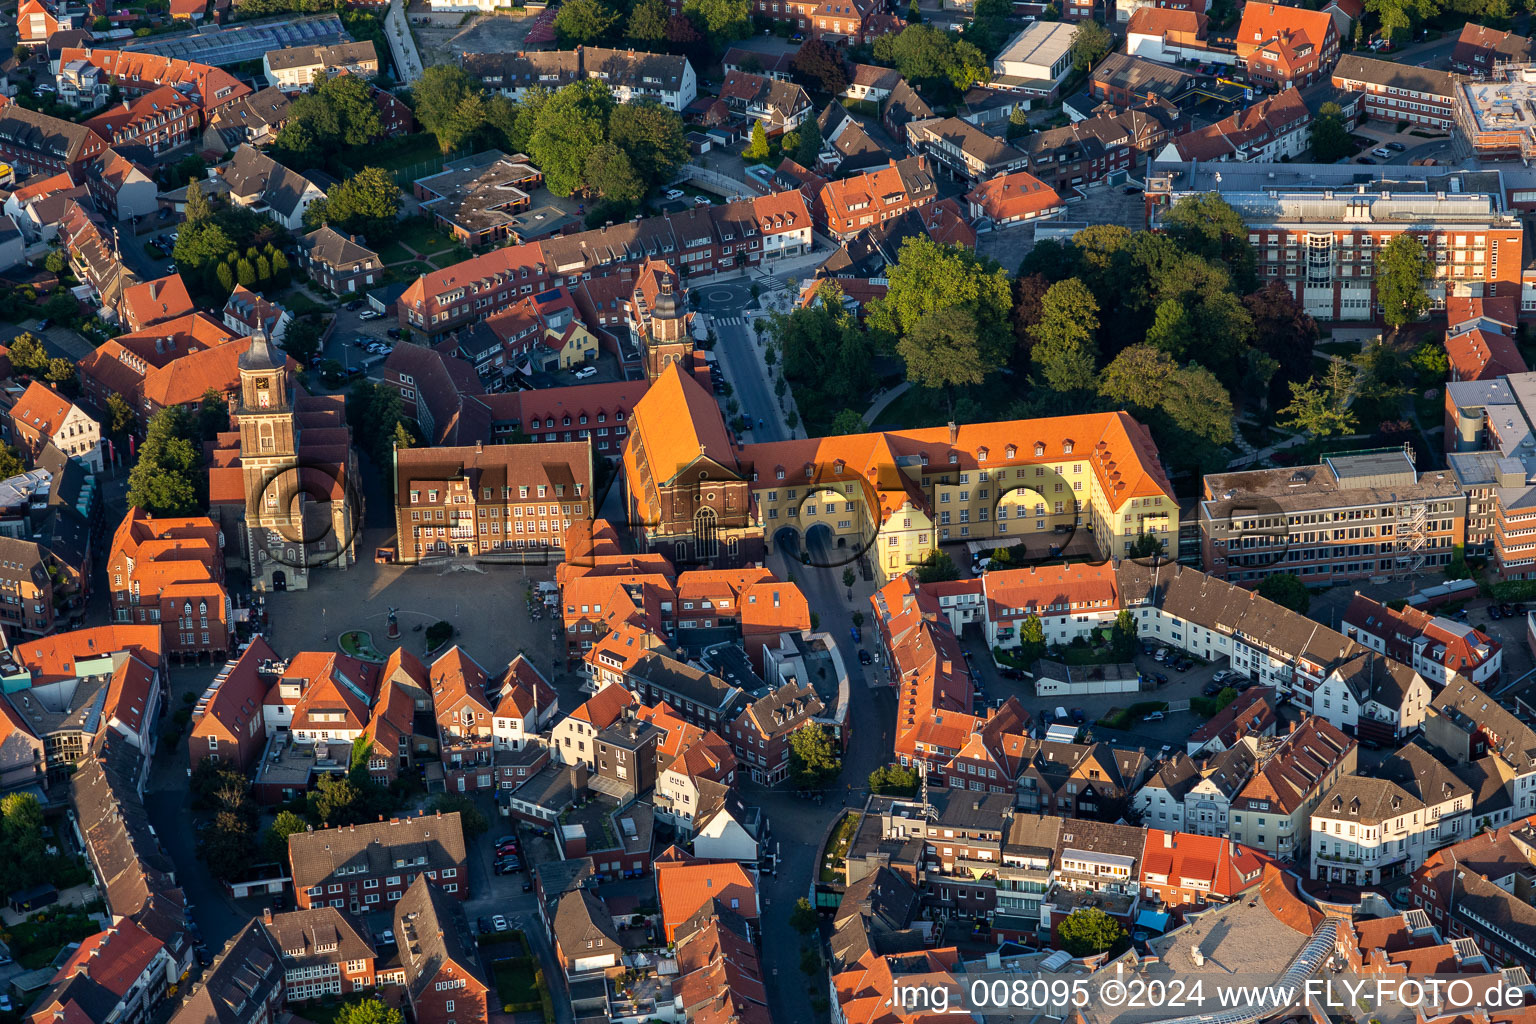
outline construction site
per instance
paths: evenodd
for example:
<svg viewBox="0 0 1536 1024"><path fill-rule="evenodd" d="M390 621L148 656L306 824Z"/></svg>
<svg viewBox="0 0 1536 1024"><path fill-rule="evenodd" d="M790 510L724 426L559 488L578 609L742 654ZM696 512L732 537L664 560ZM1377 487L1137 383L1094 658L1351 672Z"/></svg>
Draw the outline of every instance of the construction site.
<svg viewBox="0 0 1536 1024"><path fill-rule="evenodd" d="M1528 162L1536 153L1536 63L1502 66L1493 77L1478 81L1459 81L1454 88L1455 115L1458 128L1476 154L1483 157L1520 159Z"/></svg>

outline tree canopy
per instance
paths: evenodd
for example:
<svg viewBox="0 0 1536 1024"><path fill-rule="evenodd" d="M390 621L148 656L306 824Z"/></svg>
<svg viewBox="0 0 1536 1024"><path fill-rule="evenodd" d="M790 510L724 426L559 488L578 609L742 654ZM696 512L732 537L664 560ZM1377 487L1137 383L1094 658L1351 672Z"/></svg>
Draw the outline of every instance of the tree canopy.
<svg viewBox="0 0 1536 1024"><path fill-rule="evenodd" d="M1126 931L1118 921L1098 907L1088 907L1071 912L1058 926L1057 934L1063 948L1075 957L1091 956L1109 951L1127 938Z"/></svg>
<svg viewBox="0 0 1536 1024"><path fill-rule="evenodd" d="M1352 155L1355 150L1340 106L1330 100L1322 104L1309 130L1314 161L1321 163L1332 163L1342 158Z"/></svg>
<svg viewBox="0 0 1536 1024"><path fill-rule="evenodd" d="M816 788L836 777L842 766L841 757L830 733L821 724L814 723L803 726L790 735L790 771L794 784L803 788Z"/></svg>
<svg viewBox="0 0 1536 1024"><path fill-rule="evenodd" d="M1310 606L1310 594L1299 578L1284 572L1277 572L1264 576L1260 581L1256 591L1259 595L1303 615L1307 612Z"/></svg>
<svg viewBox="0 0 1536 1024"><path fill-rule="evenodd" d="M304 213L304 225L311 230L326 222L344 232L363 235L374 247L380 247L392 237L397 228L400 205L400 190L389 172L377 167L366 167L356 174L334 186L326 197L314 201Z"/></svg>
<svg viewBox="0 0 1536 1024"><path fill-rule="evenodd" d="M143 444L139 448L137 461L130 473L127 500L128 506L142 508L158 517L198 515L204 505L203 496L206 492L206 475L201 454L201 431L192 416L178 406L160 410L150 419Z"/></svg>
<svg viewBox="0 0 1536 1024"><path fill-rule="evenodd" d="M1381 307L1384 321L1395 330L1419 318L1429 307L1429 298L1423 283L1429 274L1429 263L1422 243L1412 234L1403 232L1393 236L1388 243L1377 251L1375 262L1377 300Z"/></svg>
<svg viewBox="0 0 1536 1024"><path fill-rule="evenodd" d="M955 95L962 94L976 83L989 81L990 63L977 45L925 24L910 24L898 34L880 36L874 43L873 51L876 62L894 67L911 83Z"/></svg>

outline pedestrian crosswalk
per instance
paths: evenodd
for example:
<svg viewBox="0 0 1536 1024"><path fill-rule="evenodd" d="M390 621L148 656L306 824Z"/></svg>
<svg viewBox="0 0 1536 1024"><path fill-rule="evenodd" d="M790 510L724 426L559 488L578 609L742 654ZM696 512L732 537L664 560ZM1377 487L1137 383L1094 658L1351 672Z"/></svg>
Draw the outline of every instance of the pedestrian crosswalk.
<svg viewBox="0 0 1536 1024"><path fill-rule="evenodd" d="M717 316L711 318L716 325L727 326L736 326L746 323L746 318L742 316L725 317Z"/></svg>

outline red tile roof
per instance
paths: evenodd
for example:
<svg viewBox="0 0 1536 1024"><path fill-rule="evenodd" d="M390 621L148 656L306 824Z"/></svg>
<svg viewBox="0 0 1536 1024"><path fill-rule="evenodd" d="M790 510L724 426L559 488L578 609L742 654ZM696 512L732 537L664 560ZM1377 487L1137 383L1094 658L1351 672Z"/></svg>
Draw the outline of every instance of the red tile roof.
<svg viewBox="0 0 1536 1024"><path fill-rule="evenodd" d="M715 899L746 920L755 921L759 915L758 896L754 879L739 863L698 861L691 859L655 864L657 890L666 941L672 942L676 937L678 927Z"/></svg>

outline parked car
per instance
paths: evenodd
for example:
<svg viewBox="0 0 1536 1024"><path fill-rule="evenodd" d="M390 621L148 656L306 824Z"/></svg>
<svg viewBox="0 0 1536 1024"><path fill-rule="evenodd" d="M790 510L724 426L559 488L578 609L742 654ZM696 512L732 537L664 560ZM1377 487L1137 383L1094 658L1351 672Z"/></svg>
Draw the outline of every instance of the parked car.
<svg viewBox="0 0 1536 1024"><path fill-rule="evenodd" d="M1053 724L1054 719L1049 709L1042 708L1037 716L1037 720L1043 729Z"/></svg>
<svg viewBox="0 0 1536 1024"><path fill-rule="evenodd" d="M1153 676L1159 685L1167 685L1169 681L1169 677L1163 673L1159 672L1153 674Z"/></svg>
<svg viewBox="0 0 1536 1024"><path fill-rule="evenodd" d="M399 340L403 338L403 332L401 328L391 328L386 331L386 334L389 338Z"/></svg>
<svg viewBox="0 0 1536 1024"><path fill-rule="evenodd" d="M1071 709L1071 719L1074 724L1082 725L1086 723L1086 715L1085 710L1081 707L1075 707Z"/></svg>
<svg viewBox="0 0 1536 1024"><path fill-rule="evenodd" d="M1357 157L1356 163L1360 164L1371 165L1375 165L1377 161L1367 156Z"/></svg>
<svg viewBox="0 0 1536 1024"><path fill-rule="evenodd" d="M873 660L869 651L862 649L860 649L858 653L858 660L861 665L871 665Z"/></svg>
<svg viewBox="0 0 1536 1024"><path fill-rule="evenodd" d="M1383 146L1376 149L1372 150L1372 154L1377 157L1383 159L1389 159L1392 151Z"/></svg>
<svg viewBox="0 0 1536 1024"><path fill-rule="evenodd" d="M522 893L532 892L533 886L531 879L525 879L522 884Z"/></svg>
<svg viewBox="0 0 1536 1024"><path fill-rule="evenodd" d="M666 190L665 197L669 200L677 200L683 198L685 193L680 189L674 189Z"/></svg>
<svg viewBox="0 0 1536 1024"><path fill-rule="evenodd" d="M1166 714L1161 711L1154 711L1144 716L1142 721L1147 723L1161 721L1166 718Z"/></svg>
<svg viewBox="0 0 1536 1024"><path fill-rule="evenodd" d="M516 835L512 834L507 834L498 838L495 842L496 846L499 847L508 844L514 844L518 843L518 839Z"/></svg>
<svg viewBox="0 0 1536 1024"><path fill-rule="evenodd" d="M342 307L348 312L359 310L363 305L363 300L351 300Z"/></svg>
<svg viewBox="0 0 1536 1024"><path fill-rule="evenodd" d="M701 195L694 196L694 204L697 206L704 206L711 205L712 201L709 197Z"/></svg>
<svg viewBox="0 0 1536 1024"><path fill-rule="evenodd" d="M1169 648L1164 647L1157 650L1154 656L1155 661L1159 662L1163 662L1167 661L1169 654Z"/></svg>
<svg viewBox="0 0 1536 1024"><path fill-rule="evenodd" d="M1498 607L1494 605L1490 605L1487 610L1489 619L1495 621L1500 620L1503 616Z"/></svg>
<svg viewBox="0 0 1536 1024"><path fill-rule="evenodd" d="M1213 674L1211 681L1214 683L1224 683L1235 675L1233 671L1226 669L1222 669Z"/></svg>
<svg viewBox="0 0 1536 1024"><path fill-rule="evenodd" d="M574 376L578 379L586 379L596 375L599 370L593 366L586 366L575 371Z"/></svg>
<svg viewBox="0 0 1536 1024"><path fill-rule="evenodd" d="M1407 147L1403 143L1394 141L1386 144L1387 149L1394 152L1401 152L1405 151Z"/></svg>
<svg viewBox="0 0 1536 1024"><path fill-rule="evenodd" d="M498 914L492 918L492 924L496 932L503 932L508 931L510 927L506 918L502 915Z"/></svg>
<svg viewBox="0 0 1536 1024"><path fill-rule="evenodd" d="M1213 697L1220 693L1223 688L1222 684L1214 681L1209 682L1203 687L1202 692L1206 697Z"/></svg>
<svg viewBox="0 0 1536 1024"><path fill-rule="evenodd" d="M853 642L858 643L862 642L862 637L860 627L856 625L850 626L850 634Z"/></svg>

